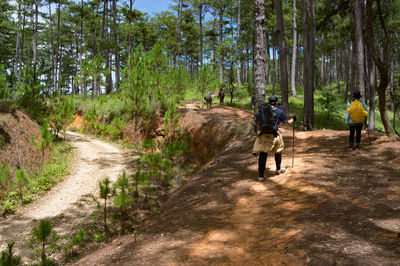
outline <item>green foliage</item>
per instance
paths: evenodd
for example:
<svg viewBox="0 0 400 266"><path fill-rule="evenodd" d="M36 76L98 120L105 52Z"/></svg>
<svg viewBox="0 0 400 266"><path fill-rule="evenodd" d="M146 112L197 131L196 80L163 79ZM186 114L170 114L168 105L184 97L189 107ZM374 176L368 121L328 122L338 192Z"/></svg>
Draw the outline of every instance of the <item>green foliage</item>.
<svg viewBox="0 0 400 266"><path fill-rule="evenodd" d="M129 187L129 181L127 176L125 172L123 172L118 178L115 184L114 185L114 194L115 196L113 204L118 208L119 216L118 214L121 225L121 231L125 231L125 221L127 217L127 211L128 207L133 203L132 199L128 193Z"/></svg>
<svg viewBox="0 0 400 266"><path fill-rule="evenodd" d="M121 89L127 100L126 105L127 111L132 113L134 117L152 113L157 110L164 110L173 105L185 94L185 90L190 86L191 78L185 69L181 68L175 69L169 65L169 60L164 51L164 42L158 42L149 52L145 52L140 44L128 59L128 67L125 68L124 79L121 85Z"/></svg>
<svg viewBox="0 0 400 266"><path fill-rule="evenodd" d="M71 100L67 98L68 99L57 99L54 107L53 110L50 115L50 126L55 137L57 138L60 132L65 133L66 126L72 122L74 118L73 115L75 111Z"/></svg>
<svg viewBox="0 0 400 266"><path fill-rule="evenodd" d="M220 85L220 81L218 80L218 76L216 71L212 71L211 66L207 64L205 64L200 68L196 81L196 87L203 97L206 93L207 92L211 92L217 89Z"/></svg>
<svg viewBox="0 0 400 266"><path fill-rule="evenodd" d="M15 181L18 188L19 200L20 198L21 203L23 203L23 189L30 183L30 179L28 175L25 171L24 168L19 168L21 169L17 169L16 172Z"/></svg>
<svg viewBox="0 0 400 266"><path fill-rule="evenodd" d="M14 255L12 250L14 245L14 242L9 242L11 243L7 243L7 250L2 251L1 253L0 262L0 266L16 266L21 265L21 258L20 256L16 256Z"/></svg>
<svg viewBox="0 0 400 266"><path fill-rule="evenodd" d="M71 241L66 247L66 249L70 248L74 246L84 247L85 242L89 240L89 236L88 232L84 229L80 228L77 232L73 237Z"/></svg>
<svg viewBox="0 0 400 266"><path fill-rule="evenodd" d="M104 204L102 208L103 210L103 220L104 232L105 236L108 236L110 232L107 222L108 214L107 203L108 199L112 196L112 190L110 186L110 179L108 178L106 178L99 182L100 196L104 201Z"/></svg>
<svg viewBox="0 0 400 266"><path fill-rule="evenodd" d="M326 89L322 91L322 94L320 99L319 102L323 109L324 110L327 112L328 116L328 120L330 120L330 114L336 112L338 108L338 98L333 92Z"/></svg>
<svg viewBox="0 0 400 266"><path fill-rule="evenodd" d="M32 142L36 147L36 149L40 150L42 154L42 166L43 168L45 154L45 150L52 145L53 141L53 135L51 131L49 129L48 122L46 119L43 124L40 128L41 137L37 143L36 140L33 136L32 138Z"/></svg>
<svg viewBox="0 0 400 266"><path fill-rule="evenodd" d="M55 265L55 263L51 260L47 258L46 251L46 247L47 245L55 243L55 242L58 238L58 237L53 229L53 225L51 221L49 220L40 220L39 225L33 228L32 238L31 240L32 244L39 244L41 263L40 265Z"/></svg>
<svg viewBox="0 0 400 266"><path fill-rule="evenodd" d="M4 199L5 198L7 194L10 181L10 169L9 165L3 165L1 162L0 164L0 201Z"/></svg>
<svg viewBox="0 0 400 266"><path fill-rule="evenodd" d="M7 173L9 173L9 166L0 165L0 195L2 196L0 199L0 211L4 213L8 212L15 208L19 204L27 202L31 199L33 194L39 194L48 190L63 178L67 174L69 173L70 156L72 151L72 147L62 142L56 142L53 147L49 161L43 165L42 169L37 169L28 176L28 175L23 168L17 170L15 178L6 178Z"/></svg>
<svg viewBox="0 0 400 266"><path fill-rule="evenodd" d="M8 86L5 72L4 71L4 65L0 64L0 102L2 101L7 102L9 98L11 95L11 91L9 87Z"/></svg>
<svg viewBox="0 0 400 266"><path fill-rule="evenodd" d="M42 92L42 86L35 77L33 69L28 66L21 70L20 74L20 78L16 85L15 90L16 88L15 97L17 105L23 109L34 118L38 118L44 110L43 111L44 101L44 95Z"/></svg>
<svg viewBox="0 0 400 266"><path fill-rule="evenodd" d="M134 183L134 197L137 198L138 198L140 194L139 193L139 185L141 185L143 186L147 180L148 177L146 173L141 171L141 167L139 167L135 174L130 175L130 179L132 179Z"/></svg>

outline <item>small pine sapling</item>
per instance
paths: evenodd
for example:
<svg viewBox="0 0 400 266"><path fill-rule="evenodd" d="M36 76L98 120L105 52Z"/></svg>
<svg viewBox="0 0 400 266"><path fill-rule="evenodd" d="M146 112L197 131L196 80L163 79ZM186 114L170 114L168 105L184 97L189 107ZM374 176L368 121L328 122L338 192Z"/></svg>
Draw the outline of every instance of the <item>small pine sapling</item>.
<svg viewBox="0 0 400 266"><path fill-rule="evenodd" d="M41 169L42 168L43 168L45 156L45 152L47 148L51 146L53 142L53 136L50 130L49 129L48 121L44 121L43 125L40 128L41 137L38 143L34 137L32 137L32 142L36 147L36 149L41 151L42 157Z"/></svg>
<svg viewBox="0 0 400 266"><path fill-rule="evenodd" d="M34 227L33 230L32 238L31 240L32 244L36 243L40 244L40 248L41 265L55 265L55 263L51 260L47 258L46 251L46 246L52 244L56 241L58 237L53 229L53 225L51 221L49 220L41 220L38 226Z"/></svg>
<svg viewBox="0 0 400 266"><path fill-rule="evenodd" d="M128 215L127 211L129 207L132 203L131 197L128 194L129 185L129 181L127 176L125 172L123 172L118 178L118 179L114 185L114 193L115 195L114 204L119 210L119 216L121 228L121 232L125 230L126 219Z"/></svg>
<svg viewBox="0 0 400 266"><path fill-rule="evenodd" d="M7 250L2 251L1 253L0 262L0 266L16 266L21 265L21 258L20 256L16 256L14 255L12 250L14 245L14 242L9 242L11 243L7 243Z"/></svg>
<svg viewBox="0 0 400 266"><path fill-rule="evenodd" d="M108 178L106 178L100 182L99 183L100 192L100 196L104 201L103 212L104 232L106 236L109 236L110 231L107 223L107 217L108 213L107 206L107 201L112 195L112 190L110 186L110 179Z"/></svg>
<svg viewBox="0 0 400 266"><path fill-rule="evenodd" d="M139 185L144 184L144 183L147 178L146 174L143 172L141 172L141 167L139 167L135 174L130 175L130 178L133 180L134 184L134 194L133 194L135 198L139 198Z"/></svg>
<svg viewBox="0 0 400 266"><path fill-rule="evenodd" d="M66 126L72 122L74 118L73 115L75 111L71 100L60 100L57 107L55 109L50 116L51 126L53 133L57 139L59 133L62 132L64 135L64 141L65 139L65 134Z"/></svg>
<svg viewBox="0 0 400 266"><path fill-rule="evenodd" d="M30 183L30 181L29 177L25 171L24 168L21 168L16 170L16 174L15 178L16 184L18 188L18 192L20 199L21 203L23 203L23 187L28 184Z"/></svg>

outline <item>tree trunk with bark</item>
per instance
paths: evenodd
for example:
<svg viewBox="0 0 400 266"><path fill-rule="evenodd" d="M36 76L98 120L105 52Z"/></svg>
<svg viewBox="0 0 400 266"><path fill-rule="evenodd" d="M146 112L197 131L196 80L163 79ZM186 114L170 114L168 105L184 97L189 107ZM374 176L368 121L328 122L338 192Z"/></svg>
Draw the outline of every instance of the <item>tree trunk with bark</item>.
<svg viewBox="0 0 400 266"><path fill-rule="evenodd" d="M219 78L222 83L224 80L223 66L224 58L224 50L222 46L223 46L223 17L225 8L221 6L218 10L219 16L219 58Z"/></svg>
<svg viewBox="0 0 400 266"><path fill-rule="evenodd" d="M113 16L114 44L115 64L115 85L117 90L119 90L120 86L120 60L119 41L118 29L117 12L117 0L113 0Z"/></svg>
<svg viewBox="0 0 400 266"><path fill-rule="evenodd" d="M303 68L304 74L304 118L303 123L304 127L308 130L312 130L313 126L314 118L314 71L315 45L316 27L315 16L315 0L302 0L303 22L304 48L304 63Z"/></svg>
<svg viewBox="0 0 400 266"><path fill-rule="evenodd" d="M285 39L284 34L284 29L282 9L282 0L276 0L276 15L278 31L279 49L280 72L281 88L281 97L282 109L287 113L289 113L288 92L288 83L287 60L287 51Z"/></svg>
<svg viewBox="0 0 400 266"><path fill-rule="evenodd" d="M380 58L377 51L375 47L375 41L373 27L373 16L372 12L373 0L367 0L366 8L367 18L367 22L368 50L376 65L380 74L380 78L379 85L377 89L378 96L379 108L380 113L382 122L385 129L386 134L391 140L395 140L397 138L391 124L386 111L386 90L389 83L388 67L389 55L389 45L388 41L390 40L388 31L384 22L380 5L380 0L377 0L377 8L378 16L380 21L381 27L384 33L385 39L382 44L383 50L383 59Z"/></svg>
<svg viewBox="0 0 400 266"><path fill-rule="evenodd" d="M292 96L297 97L296 89L295 85L296 85L295 77L296 79L296 66L297 46L297 21L296 19L297 15L296 2L298 0L293 0L293 42L292 53L291 72L291 90Z"/></svg>
<svg viewBox="0 0 400 266"><path fill-rule="evenodd" d="M375 111L376 103L375 98L377 86L376 69L375 65L371 56L367 56L368 60L367 59L368 65L368 70L369 84L368 82L369 88L369 111L368 126L369 130L375 130Z"/></svg>
<svg viewBox="0 0 400 266"><path fill-rule="evenodd" d="M364 80L365 72L364 46L362 25L363 25L363 0L354 0L354 14L355 20L354 18L355 26L355 47L356 51L355 52L356 60L357 88L361 93L362 96L365 96L365 84Z"/></svg>
<svg viewBox="0 0 400 266"><path fill-rule="evenodd" d="M254 4L255 26L255 36L254 59L254 77L255 95L256 103L255 112L259 105L265 102L265 66L266 54L265 47L266 49L265 40L265 13L264 0L255 0Z"/></svg>
<svg viewBox="0 0 400 266"><path fill-rule="evenodd" d="M237 49L236 53L237 53L236 67L237 83L239 89L241 85L241 67L240 65L241 61L240 56L241 58L241 48L240 39L241 21L241 0L237 0L238 15L237 16L237 39L236 43Z"/></svg>

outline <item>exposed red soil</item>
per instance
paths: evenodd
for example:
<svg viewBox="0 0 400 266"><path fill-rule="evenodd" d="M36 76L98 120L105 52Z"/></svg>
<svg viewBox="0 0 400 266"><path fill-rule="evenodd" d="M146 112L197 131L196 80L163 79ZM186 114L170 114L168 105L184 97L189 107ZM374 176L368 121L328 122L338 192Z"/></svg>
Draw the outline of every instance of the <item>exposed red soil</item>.
<svg viewBox="0 0 400 266"><path fill-rule="evenodd" d="M268 157L266 182L257 182L257 159L251 153L254 138L250 136L235 137L221 151L184 185L173 193L162 207L161 212L145 222L138 230L138 236L128 235L117 239L102 249L78 261L75 265L170 265L185 264L206 265L211 264L240 265L275 265L279 264L302 265L400 265L400 241L398 235L400 231L400 164L399 160L400 142L388 142L378 133L371 134L371 146L364 131L361 151L347 150L348 131L323 130L308 132L296 132L294 168L291 168L292 132L288 127L282 132L286 145L282 164L290 169L284 174L276 175L272 156ZM221 125L237 122L251 123L251 114L246 114L231 108L219 107L206 110L192 110L208 118L215 125L207 130L210 134L200 133L202 142L212 144L217 135L226 131ZM181 122L188 131L204 123L189 117Z"/></svg>
<svg viewBox="0 0 400 266"><path fill-rule="evenodd" d="M39 127L28 115L23 112L18 110L13 114L4 105L0 112L0 163L10 166L12 173L16 168L24 167L29 172L34 169L40 167L42 160L42 155L41 151L37 150L32 142L32 138L33 136L38 143L40 139L40 132ZM46 150L45 157L48 155Z"/></svg>
<svg viewBox="0 0 400 266"><path fill-rule="evenodd" d="M68 127L68 129L73 129L82 130L84 128L83 125L83 116L79 114L75 114L74 116L74 120Z"/></svg>

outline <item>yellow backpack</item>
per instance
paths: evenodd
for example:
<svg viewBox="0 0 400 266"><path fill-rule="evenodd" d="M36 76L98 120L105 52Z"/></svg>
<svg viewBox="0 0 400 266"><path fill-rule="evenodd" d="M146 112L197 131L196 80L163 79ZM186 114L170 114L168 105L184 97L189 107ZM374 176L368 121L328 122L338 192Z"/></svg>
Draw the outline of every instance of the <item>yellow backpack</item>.
<svg viewBox="0 0 400 266"><path fill-rule="evenodd" d="M364 120L368 113L364 108L362 104L359 100L354 100L350 105L348 109L348 112L351 119L352 120L357 123L361 123Z"/></svg>

